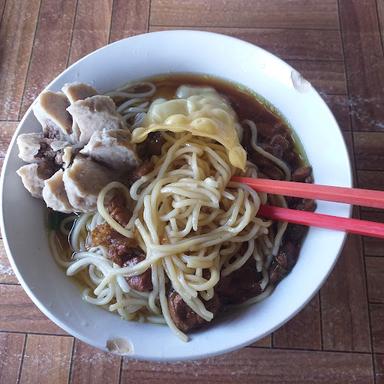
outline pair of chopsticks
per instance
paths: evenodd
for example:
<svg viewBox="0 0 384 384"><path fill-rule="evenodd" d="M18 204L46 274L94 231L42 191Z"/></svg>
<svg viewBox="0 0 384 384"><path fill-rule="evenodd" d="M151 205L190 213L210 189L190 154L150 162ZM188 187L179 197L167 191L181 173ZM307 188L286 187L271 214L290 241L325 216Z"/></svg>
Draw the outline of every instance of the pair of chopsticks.
<svg viewBox="0 0 384 384"><path fill-rule="evenodd" d="M318 200L323 200L375 208L379 208L384 209L384 192L380 191L361 189L320 185L305 183L284 181L265 179L258 179L234 176L231 180L237 182L246 184L253 189L257 191L272 194ZM262 205L259 210L258 215L265 218L279 221L283 221L298 224L338 230L361 235L384 238L384 224L370 221L349 218L345 218L328 215L267 205Z"/></svg>

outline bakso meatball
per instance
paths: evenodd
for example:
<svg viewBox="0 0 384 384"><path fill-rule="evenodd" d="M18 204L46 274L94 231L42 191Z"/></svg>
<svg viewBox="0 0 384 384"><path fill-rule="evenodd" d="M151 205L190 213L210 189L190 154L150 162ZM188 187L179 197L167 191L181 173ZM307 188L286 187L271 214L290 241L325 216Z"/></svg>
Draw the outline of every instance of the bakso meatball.
<svg viewBox="0 0 384 384"><path fill-rule="evenodd" d="M175 291L171 291L168 296L168 305L171 317L177 328L184 332L187 332L193 329L195 329L209 323L197 314L185 303L180 295ZM215 294L211 300L204 302L205 306L207 310L212 312L214 316L216 315L219 310L221 305L219 297Z"/></svg>

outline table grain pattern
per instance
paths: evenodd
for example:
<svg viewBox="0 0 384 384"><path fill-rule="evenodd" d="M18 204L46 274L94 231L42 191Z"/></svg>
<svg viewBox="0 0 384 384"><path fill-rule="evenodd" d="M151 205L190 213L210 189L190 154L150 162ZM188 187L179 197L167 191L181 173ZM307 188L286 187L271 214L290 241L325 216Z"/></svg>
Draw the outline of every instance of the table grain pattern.
<svg viewBox="0 0 384 384"><path fill-rule="evenodd" d="M52 79L69 65L93 50L125 37L150 31L185 28L207 30L236 36L265 48L293 65L316 87L335 115L345 137L353 167L355 186L384 190L384 0L107 0L0 0L0 167L18 122L36 96ZM134 361L101 352L71 337L46 318L29 299L19 284L10 267L0 239L0 384L53 383L196 383L384 383L384 240L350 236L333 272L319 293L295 318L270 336L236 352L196 362L164 364ZM373 209L354 209L355 217L384 222L384 213Z"/></svg>

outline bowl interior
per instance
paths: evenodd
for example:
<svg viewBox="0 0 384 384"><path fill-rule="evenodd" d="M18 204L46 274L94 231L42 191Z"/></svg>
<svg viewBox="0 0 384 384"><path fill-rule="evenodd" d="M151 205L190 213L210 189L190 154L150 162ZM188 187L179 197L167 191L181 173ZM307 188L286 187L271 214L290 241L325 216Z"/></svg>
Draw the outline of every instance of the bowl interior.
<svg viewBox="0 0 384 384"><path fill-rule="evenodd" d="M54 262L49 249L46 226L46 211L42 202L31 197L22 186L20 179L15 172L23 164L17 155L17 148L14 136L4 167L2 178L2 223L6 250L16 273L24 288L35 303L48 317L69 333L94 346L105 350L107 340L118 337L128 340L132 347L130 353L134 358L154 360L178 360L204 357L232 350L261 338L284 323L301 309L320 287L334 265L345 238L344 233L340 232L311 228L301 250L298 261L292 272L282 281L270 297L258 304L227 315L213 327L193 334L190 342L184 343L175 337L167 327L123 321L116 315L82 301L79 289ZM221 35L195 31L166 31L137 36L116 42L89 55L73 65L55 79L47 88L58 91L66 82L80 81L92 84L101 92L115 88L129 81L154 75L176 72L209 74L242 84L258 93L275 106L289 122L302 142L313 169L316 183L345 186L351 186L350 164L342 136L335 120L327 107L316 91L310 86L299 86L292 80L297 74L290 66L262 49L236 39ZM348 205L332 203L318 203L318 212L346 217L351 213ZM40 126L29 109L20 124L15 136L21 133L39 131Z"/></svg>

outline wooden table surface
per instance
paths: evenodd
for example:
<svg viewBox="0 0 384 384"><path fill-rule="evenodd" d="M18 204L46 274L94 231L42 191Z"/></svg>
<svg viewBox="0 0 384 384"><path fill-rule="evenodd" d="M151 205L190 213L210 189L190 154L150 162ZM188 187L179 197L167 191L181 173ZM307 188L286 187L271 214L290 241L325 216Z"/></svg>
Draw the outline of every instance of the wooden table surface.
<svg viewBox="0 0 384 384"><path fill-rule="evenodd" d="M208 30L236 36L265 48L288 62L305 75L320 92L336 116L345 137L354 169L355 182L358 187L384 189L384 0L109 0L0 0L0 159L1 163L18 122L30 104L46 84L69 65L93 50L124 37L155 30L184 28ZM1 242L0 253L0 383L161 383L255 383L384 383L384 241L350 236L333 272L319 293L294 319L270 336L242 350L211 359L187 363L162 364L134 361L100 352L71 337L46 318L32 303L19 284L10 267ZM357 208L355 216L384 222L384 212Z"/></svg>

